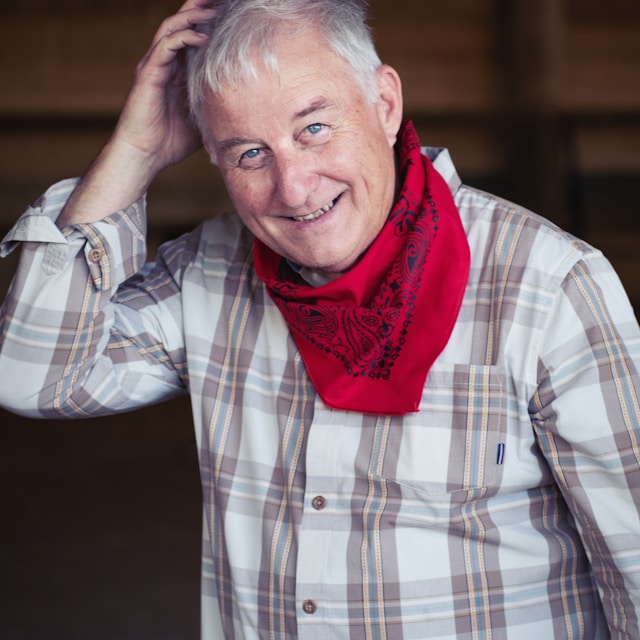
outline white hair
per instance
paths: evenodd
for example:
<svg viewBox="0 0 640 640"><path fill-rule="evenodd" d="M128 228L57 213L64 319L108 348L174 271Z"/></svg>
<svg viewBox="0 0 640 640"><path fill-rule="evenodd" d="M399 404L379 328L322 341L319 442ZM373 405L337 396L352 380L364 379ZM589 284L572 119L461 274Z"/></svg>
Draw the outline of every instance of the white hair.
<svg viewBox="0 0 640 640"><path fill-rule="evenodd" d="M255 58L256 51L268 69L278 72L278 62L275 51L275 38L279 27L285 27L293 32L311 27L317 29L326 39L328 46L351 66L355 80L370 101L374 103L376 96L376 70L382 64L375 48L371 31L367 25L367 0L222 0L214 6L217 12L214 19L200 26L200 30L213 34L208 44L189 53L187 78L190 113L196 124L206 136L202 115L203 104L207 94L218 92L224 85L237 86L248 79L257 77Z"/></svg>

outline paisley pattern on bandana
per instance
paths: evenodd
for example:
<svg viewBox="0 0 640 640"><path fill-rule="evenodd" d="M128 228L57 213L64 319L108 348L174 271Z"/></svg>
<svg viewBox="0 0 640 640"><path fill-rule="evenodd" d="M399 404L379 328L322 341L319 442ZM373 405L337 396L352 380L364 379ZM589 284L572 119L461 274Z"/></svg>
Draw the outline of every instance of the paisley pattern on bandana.
<svg viewBox="0 0 640 640"><path fill-rule="evenodd" d="M468 277L469 263L468 246L450 190L426 157L421 155L419 140L412 123L403 123L397 146L400 191L386 224L358 264L337 279L323 286L315 287L279 277L282 259L257 239L255 247L256 270L285 319L301 353L310 376L319 394L328 406L367 413L401 414L417 410L428 370L447 342L458 314Z"/></svg>

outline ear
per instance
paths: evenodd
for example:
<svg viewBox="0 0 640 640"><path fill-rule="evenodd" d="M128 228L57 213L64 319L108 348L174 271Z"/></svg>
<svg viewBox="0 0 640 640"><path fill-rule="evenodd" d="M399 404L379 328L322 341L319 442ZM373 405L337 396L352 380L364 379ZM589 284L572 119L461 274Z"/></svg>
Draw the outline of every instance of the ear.
<svg viewBox="0 0 640 640"><path fill-rule="evenodd" d="M376 78L378 90L378 100L377 104L381 123L386 133L390 146L394 145L396 141L398 131L402 122L403 110L402 84L398 73L390 65L381 65L376 71Z"/></svg>

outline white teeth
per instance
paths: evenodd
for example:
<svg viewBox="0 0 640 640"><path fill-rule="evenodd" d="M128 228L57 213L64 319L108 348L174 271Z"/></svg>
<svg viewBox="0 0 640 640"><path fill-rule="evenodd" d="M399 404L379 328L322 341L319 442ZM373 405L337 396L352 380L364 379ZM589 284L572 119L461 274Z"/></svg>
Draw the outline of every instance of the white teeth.
<svg viewBox="0 0 640 640"><path fill-rule="evenodd" d="M325 214L334 207L336 200L335 200L313 213L304 216L298 217L294 217L294 220L299 221L305 222L309 222L317 219Z"/></svg>

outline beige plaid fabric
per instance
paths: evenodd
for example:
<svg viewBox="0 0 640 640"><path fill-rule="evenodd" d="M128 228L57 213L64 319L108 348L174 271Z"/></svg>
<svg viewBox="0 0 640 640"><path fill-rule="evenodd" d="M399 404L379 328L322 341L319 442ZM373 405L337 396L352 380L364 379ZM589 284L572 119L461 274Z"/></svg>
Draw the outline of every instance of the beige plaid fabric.
<svg viewBox="0 0 640 640"><path fill-rule="evenodd" d="M427 150L452 189L468 236L472 258L470 282L453 336L429 374L419 412L402 417L368 416L328 409L319 401L283 320L253 272L252 239L234 215L220 215L162 248L155 263L144 266L144 202L100 222L59 232L52 223L75 183L60 182L23 216L5 240L3 251L23 242L19 273L1 311L0 391L2 406L33 416L77 417L126 410L180 393L191 394L204 497L202 588L203 638L496 639L518 640L640 638L640 422L639 393L640 332L617 276L600 253L522 208L462 185L445 150Z"/></svg>

